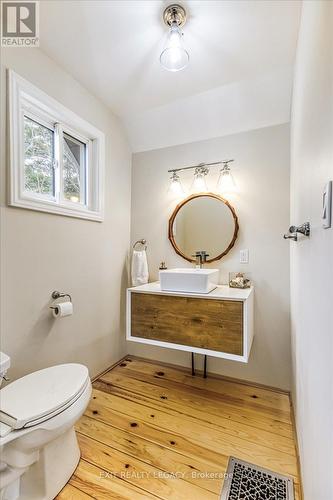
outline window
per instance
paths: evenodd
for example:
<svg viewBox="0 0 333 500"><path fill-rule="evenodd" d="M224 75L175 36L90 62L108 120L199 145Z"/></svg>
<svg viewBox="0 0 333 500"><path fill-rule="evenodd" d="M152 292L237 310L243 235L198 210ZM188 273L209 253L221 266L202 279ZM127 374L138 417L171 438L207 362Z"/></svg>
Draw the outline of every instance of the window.
<svg viewBox="0 0 333 500"><path fill-rule="evenodd" d="M86 165L86 144L64 133L63 138L63 194L65 199L72 202L77 203L85 204L86 200L85 186L86 174L85 163Z"/></svg>
<svg viewBox="0 0 333 500"><path fill-rule="evenodd" d="M54 131L29 118L24 115L24 191L46 196L50 196L54 197Z"/></svg>
<svg viewBox="0 0 333 500"><path fill-rule="evenodd" d="M73 113L13 72L9 71L10 148L10 190L9 205L99 221L103 220L103 205L104 135L94 127Z"/></svg>

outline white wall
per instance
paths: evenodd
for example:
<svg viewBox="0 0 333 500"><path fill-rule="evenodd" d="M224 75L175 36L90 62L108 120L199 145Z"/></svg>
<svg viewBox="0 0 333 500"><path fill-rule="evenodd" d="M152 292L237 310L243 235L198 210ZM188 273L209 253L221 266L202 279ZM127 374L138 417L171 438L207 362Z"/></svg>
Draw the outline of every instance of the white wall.
<svg viewBox="0 0 333 500"><path fill-rule="evenodd" d="M292 156L291 223L299 224L310 220L312 233L310 239L291 244L292 348L293 356L294 398L304 492L304 500L331 500L333 496L333 322L332 314L333 296L333 229L322 229L321 213L322 191L326 182L333 179L333 3L324 1L306 1L303 6L298 48L292 112Z"/></svg>
<svg viewBox="0 0 333 500"><path fill-rule="evenodd" d="M140 153L133 155L131 235L132 241L142 238L148 239L148 254L151 280L157 280L159 263L164 259L169 267L191 265L175 253L167 238L168 220L177 202L168 194L168 169L188 165L219 160L225 158L234 158L233 171L240 192L229 198L239 217L240 230L236 245L227 256L217 263L210 265L221 268L221 282L227 282L228 272L242 269L252 273L255 284L255 328L256 334L249 363L245 364L212 358L207 361L209 371L246 379L286 389L290 388L290 326L289 303L289 245L281 238L289 225L289 124L284 124L214 139ZM190 361L188 353L142 345L129 342L128 349L130 353L188 366ZM239 249L250 248L250 264L239 264ZM193 173L186 173L184 177L184 184L190 185ZM211 186L215 185L219 173L216 169Z"/></svg>
<svg viewBox="0 0 333 500"><path fill-rule="evenodd" d="M293 71L293 66L287 66L262 74L259 66L258 73L255 78L234 82L197 94L191 95L175 101L134 114L132 113L123 118L133 151L140 152L202 140L285 123L290 121L290 109Z"/></svg>
<svg viewBox="0 0 333 500"><path fill-rule="evenodd" d="M53 364L73 361L87 364L91 375L95 375L125 354L124 347L124 287L126 283L124 269L129 240L130 202L130 174L131 156L124 134L118 120L94 97L43 53L38 49L16 49L2 50L1 82L2 89L1 112L1 321L1 349L12 357L11 378L15 378L34 370ZM6 117L5 67L11 68L106 134L105 221L100 223L15 208L6 206L5 187L5 171L8 164L5 154ZM54 320L49 310L51 292L55 289L72 293L75 314L71 317Z"/></svg>

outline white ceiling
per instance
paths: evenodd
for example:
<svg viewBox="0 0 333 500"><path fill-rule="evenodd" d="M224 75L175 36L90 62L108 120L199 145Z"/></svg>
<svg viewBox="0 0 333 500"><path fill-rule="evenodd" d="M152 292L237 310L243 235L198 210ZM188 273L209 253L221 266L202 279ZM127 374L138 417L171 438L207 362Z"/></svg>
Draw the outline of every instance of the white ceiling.
<svg viewBox="0 0 333 500"><path fill-rule="evenodd" d="M167 31L162 20L162 11L170 3L158 0L142 1L93 0L58 1L48 0L41 3L41 16L40 25L41 49L64 68L123 119L135 151L207 138L207 128L204 123L198 124L194 134L184 134L184 128L190 120L183 116L179 117L179 135L176 127L173 131L173 137L168 137L167 130L172 126L175 109L182 106L186 114L189 107L195 111L197 97L199 102L212 91L215 96L223 113L223 102L229 103L228 89L232 89L233 102L237 102L236 88L242 103L244 89L259 79L271 77L271 93L279 95L279 120L289 121L291 82L291 69L294 63L301 2L285 0L181 1L188 13L188 20L184 28L184 42L190 54L190 64L185 70L175 73L165 71L159 64L159 55L163 47ZM252 100L251 115L259 107L263 89L244 93ZM159 137L155 138L159 109L164 126ZM216 123L208 135L228 133ZM272 77L276 73L286 75L281 84ZM147 130L144 139L141 127ZM278 118L273 113L271 122ZM204 119L210 121L207 111ZM266 105L267 95L261 106ZM243 119L240 112L239 125ZM230 105L226 109L230 114Z"/></svg>

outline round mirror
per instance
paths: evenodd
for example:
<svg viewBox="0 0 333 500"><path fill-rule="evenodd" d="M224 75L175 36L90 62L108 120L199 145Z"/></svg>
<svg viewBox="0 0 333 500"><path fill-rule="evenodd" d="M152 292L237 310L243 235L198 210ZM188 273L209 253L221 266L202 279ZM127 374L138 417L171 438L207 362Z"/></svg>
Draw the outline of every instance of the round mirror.
<svg viewBox="0 0 333 500"><path fill-rule="evenodd" d="M234 245L239 228L238 221L234 208L230 205L228 201L217 195L210 193L192 195L179 204L174 211L169 221L169 239L176 252L185 259L191 262L195 262L195 254L199 251L205 251L208 255L206 262L212 262L220 259L229 252Z"/></svg>

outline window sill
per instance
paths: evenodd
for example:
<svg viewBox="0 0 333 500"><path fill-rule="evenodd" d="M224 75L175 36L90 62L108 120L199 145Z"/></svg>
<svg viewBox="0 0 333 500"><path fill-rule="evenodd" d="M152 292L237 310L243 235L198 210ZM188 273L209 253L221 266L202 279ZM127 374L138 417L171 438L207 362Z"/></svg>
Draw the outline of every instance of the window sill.
<svg viewBox="0 0 333 500"><path fill-rule="evenodd" d="M9 203L9 206L26 209L38 211L51 214L83 219L98 222L103 222L103 215L101 211L95 211L87 209L82 209L78 208L76 209L67 207L66 205L54 204L51 202L36 201L28 199L22 199Z"/></svg>

